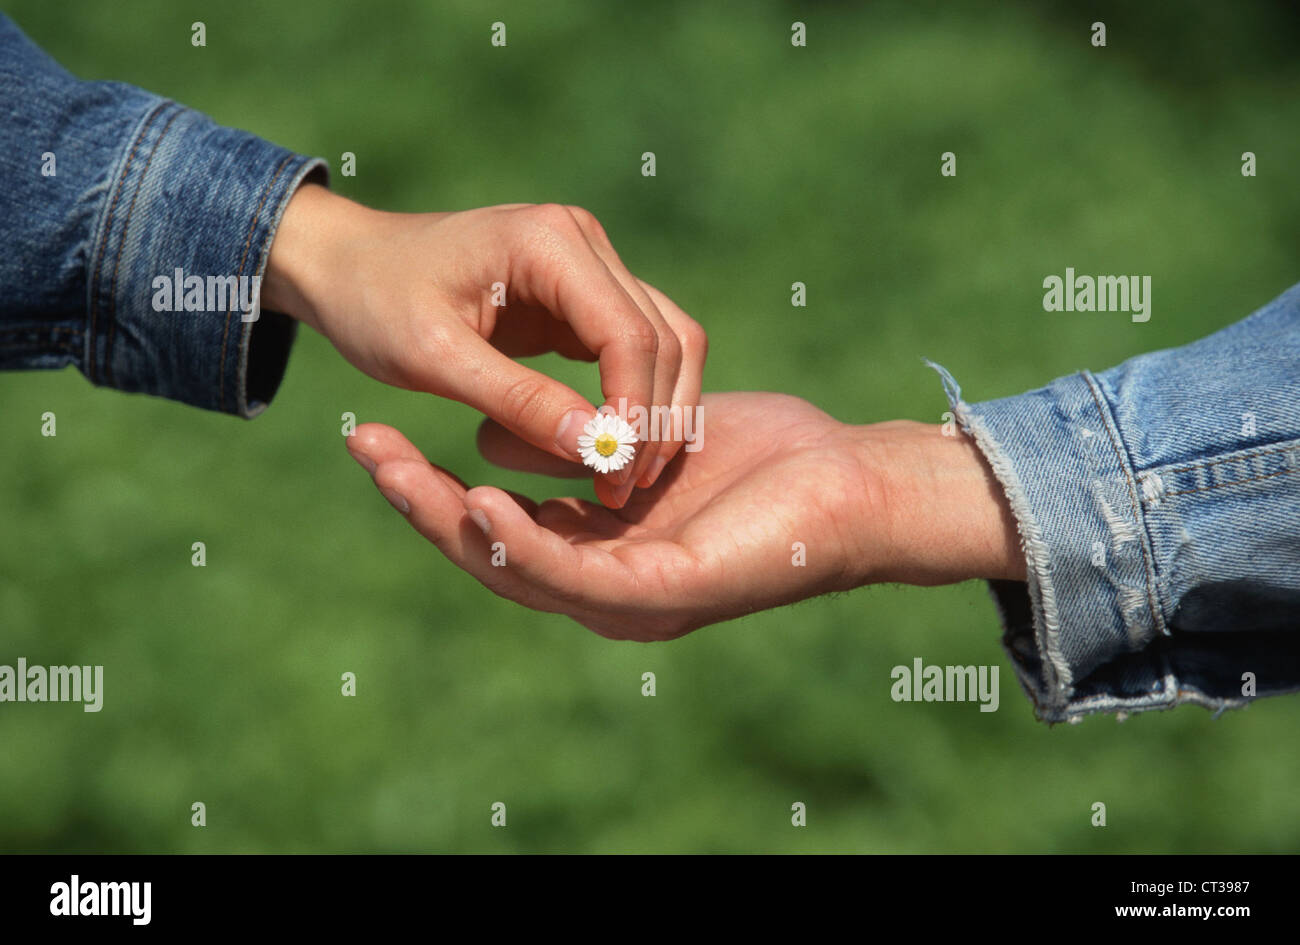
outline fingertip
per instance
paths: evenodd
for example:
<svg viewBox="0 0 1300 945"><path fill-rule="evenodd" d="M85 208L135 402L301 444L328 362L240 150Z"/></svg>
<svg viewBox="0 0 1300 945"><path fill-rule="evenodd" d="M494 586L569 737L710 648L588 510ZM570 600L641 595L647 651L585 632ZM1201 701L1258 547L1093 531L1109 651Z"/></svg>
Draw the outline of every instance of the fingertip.
<svg viewBox="0 0 1300 945"><path fill-rule="evenodd" d="M364 441L371 437L384 432L395 429L385 424L371 421L372 422L365 422L355 427L353 433L348 439L358 442Z"/></svg>
<svg viewBox="0 0 1300 945"><path fill-rule="evenodd" d="M378 424L367 423L355 429L352 434L345 437L345 446L352 457L373 475L378 461L374 457L378 451L381 443Z"/></svg>
<svg viewBox="0 0 1300 945"><path fill-rule="evenodd" d="M574 460L581 460L578 444L578 440L586 425L597 415L596 408L583 406L569 409L561 418L555 430L554 445L561 455Z"/></svg>
<svg viewBox="0 0 1300 945"><path fill-rule="evenodd" d="M638 482L638 486L642 488L649 488L653 486L670 460L670 457L662 454L656 456L651 460L646 472Z"/></svg>
<svg viewBox="0 0 1300 945"><path fill-rule="evenodd" d="M406 502L406 509L394 501L394 505L405 513L410 511L408 496L414 495L424 487L432 476L427 464L420 464L403 460L391 460L379 464L373 474L375 485L393 502L393 494L402 497Z"/></svg>
<svg viewBox="0 0 1300 945"><path fill-rule="evenodd" d="M636 486L636 482L629 480L615 488L613 493L617 508L621 508L625 506Z"/></svg>
<svg viewBox="0 0 1300 945"><path fill-rule="evenodd" d="M360 457L364 456L377 465L390 461L400 460L423 461L423 455L400 431L384 424L371 422L358 426L352 435L346 438L346 446L350 453L360 462Z"/></svg>
<svg viewBox="0 0 1300 945"><path fill-rule="evenodd" d="M463 504L466 510L483 529L483 519L489 524L485 531L491 530L498 524L510 524L515 514L526 515L513 498L501 489L490 486L477 486L467 491L463 499Z"/></svg>
<svg viewBox="0 0 1300 945"><path fill-rule="evenodd" d="M480 529L485 535L491 535L492 531L492 527L490 519L482 509L476 508L470 508L467 513L469 517Z"/></svg>
<svg viewBox="0 0 1300 945"><path fill-rule="evenodd" d="M369 473L373 477L377 468L377 463L364 449L359 447L355 449L349 443L347 448L351 457Z"/></svg>
<svg viewBox="0 0 1300 945"><path fill-rule="evenodd" d="M593 484L595 493L601 504L611 509L620 509L624 502L618 498L618 488L603 477L597 477Z"/></svg>

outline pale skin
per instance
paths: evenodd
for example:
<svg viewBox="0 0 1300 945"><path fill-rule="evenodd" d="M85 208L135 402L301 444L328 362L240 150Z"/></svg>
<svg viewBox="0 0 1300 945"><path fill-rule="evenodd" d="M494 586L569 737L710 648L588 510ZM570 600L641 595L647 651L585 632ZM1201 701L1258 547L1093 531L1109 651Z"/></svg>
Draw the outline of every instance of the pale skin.
<svg viewBox="0 0 1300 945"><path fill-rule="evenodd" d="M393 427L365 423L346 444L393 506L443 554L494 592L532 609L566 614L603 637L649 641L674 638L706 625L821 594L883 581L933 585L978 578L1025 579L1025 560L1004 494L975 445L965 435L944 436L940 427L905 420L851 427L797 398L768 392L705 395L706 435L702 451L679 454L656 483L616 511L574 497L537 503L490 486L469 487L430 462ZM565 465L489 421L479 435L480 451L498 465L554 475L569 472ZM506 566L491 564L495 541L506 549ZM794 566L795 541L805 547L806 565Z"/></svg>
<svg viewBox="0 0 1300 945"><path fill-rule="evenodd" d="M593 215L577 206L516 204L451 213L406 214L377 211L344 198L315 183L304 183L291 198L275 236L262 286L263 307L290 315L324 334L350 363L381 382L458 400L475 408L535 446L571 463L578 463L577 437L597 407L571 388L518 362L516 358L552 351L569 358L599 362L602 394L611 405L626 397L627 406L698 405L708 340L700 326L656 289L631 275ZM630 467L598 477L596 493L608 507L623 506L635 487L652 485L682 444L665 440L639 451Z"/></svg>

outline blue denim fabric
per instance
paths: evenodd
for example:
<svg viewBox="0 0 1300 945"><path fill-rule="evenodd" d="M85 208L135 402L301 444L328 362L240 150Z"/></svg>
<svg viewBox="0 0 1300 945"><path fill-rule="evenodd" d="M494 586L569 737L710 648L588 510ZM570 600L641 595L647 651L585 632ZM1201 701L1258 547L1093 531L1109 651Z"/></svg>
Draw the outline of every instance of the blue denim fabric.
<svg viewBox="0 0 1300 945"><path fill-rule="evenodd" d="M325 163L280 148L246 132L219 127L199 113L122 83L78 81L31 43L11 21L0 14L0 235L6 251L0 255L0 369L60 368L72 363L97 385L162 396L209 409L252 417L268 404L282 379L296 324L282 314L265 311L249 322L232 303L211 311L155 311L153 279L176 272L203 277L262 276L278 221L294 189L309 174L325 179ZM42 175L47 153L54 156L55 177Z"/></svg>
<svg viewBox="0 0 1300 945"><path fill-rule="evenodd" d="M1300 285L1242 321L1185 347L1144 354L1098 375L1084 371L1018 396L968 405L950 374L938 365L955 417L979 446L1008 495L1028 564L1028 582L990 582L1005 625L1004 644L1041 720L1074 722L1087 713L1166 709L1187 701L1222 711L1262 696L1300 690ZM1255 696L1245 690L1247 673L1255 679Z"/></svg>

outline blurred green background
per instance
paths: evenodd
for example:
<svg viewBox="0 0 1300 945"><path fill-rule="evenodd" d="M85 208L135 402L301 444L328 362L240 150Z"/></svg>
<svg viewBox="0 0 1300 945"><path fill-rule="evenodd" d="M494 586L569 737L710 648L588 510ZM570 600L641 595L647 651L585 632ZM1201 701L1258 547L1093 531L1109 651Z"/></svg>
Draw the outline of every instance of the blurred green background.
<svg viewBox="0 0 1300 945"><path fill-rule="evenodd" d="M105 707L0 705L0 849L11 851L1299 851L1300 698L1270 699L1216 721L1199 707L1051 728L1035 721L998 644L999 624L984 585L872 588L716 626L667 645L618 644L496 598L446 562L396 515L343 450L340 413L391 423L461 476L545 496L571 488L492 470L475 454L472 410L380 386L348 367L318 335L302 333L276 403L253 423L91 387L76 371L0 375L0 409L9 422L0 474L0 662L105 664ZM706 389L781 389L856 423L903 416L937 423L946 404L922 354L951 368L972 402L1015 393L1063 374L1189 341L1243 317L1300 278L1297 19L1280 4L963 4L438 2L2 2L0 7L76 75L133 82L330 163L337 191L391 210L453 209L513 201L579 203L597 213L629 267L670 294L711 332ZM1153 276L1152 319L1043 312L1041 279L1065 269ZM1002 708L986 715L973 704L894 704L889 669L919 656L929 663L1001 665ZM594 368L546 360L544 366L596 397ZM939 176L940 153L957 153L958 177ZM506 802L510 826L491 828L489 806ZM793 281L808 283L808 307L790 307ZM207 542L207 568L190 566L191 542ZM1242 178L1240 154L1257 153L1259 177ZM57 413L58 437L40 437L42 412ZM1090 827L1093 802L1107 803L1109 827ZM508 24L508 47L489 45L494 20ZM192 21L207 23L207 48L190 46ZM793 20L807 23L808 47L790 46ZM1107 23L1107 48L1089 44L1093 20ZM208 827L190 827L192 802L207 804ZM358 674L357 698L339 695L344 671ZM356 177L338 176L342 152L357 154ZM807 804L808 827L790 826L793 802ZM658 696L639 694L644 671L657 673ZM640 175L645 150L657 152L657 177Z"/></svg>

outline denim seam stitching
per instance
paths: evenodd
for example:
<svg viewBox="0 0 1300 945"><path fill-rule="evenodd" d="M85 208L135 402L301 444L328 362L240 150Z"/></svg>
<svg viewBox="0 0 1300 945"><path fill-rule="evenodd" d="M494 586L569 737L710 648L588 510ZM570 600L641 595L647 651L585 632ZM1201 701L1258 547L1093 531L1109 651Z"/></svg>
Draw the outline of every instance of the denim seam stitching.
<svg viewBox="0 0 1300 945"><path fill-rule="evenodd" d="M91 382L96 382L96 358L95 331L98 308L99 280L108 241L112 239L113 216L127 178L136 151L159 115L172 102L163 100L146 117L134 140L118 178L113 198L107 210L102 236L90 282L90 308L89 329L87 337L87 357L86 372Z"/></svg>
<svg viewBox="0 0 1300 945"><path fill-rule="evenodd" d="M1194 688L1185 688L1180 684L1175 684L1174 693L1170 694L1167 687L1162 688L1161 693L1137 696L1117 697L1123 701L1119 706L1115 704L1116 697L1105 694L1097 694L1076 699L1067 710L1067 718L1075 718L1099 712L1113 712L1119 714L1149 711L1166 711L1184 704L1194 704L1221 712L1226 709L1239 709L1247 707L1263 697L1214 697ZM1267 696L1283 695L1300 690L1300 683L1283 689L1268 691Z"/></svg>
<svg viewBox="0 0 1300 945"><path fill-rule="evenodd" d="M1139 548L1142 554L1148 602L1151 608L1151 619L1159 632L1166 633L1163 611L1157 604L1156 574L1147 546L1149 540L1143 509L1134 477L1116 439L1116 431L1112 429L1113 418L1102 404L1094 380L1088 372L1079 372L1087 385L1107 433L1130 494L1130 499L1136 520L1141 532L1138 539Z"/></svg>
<svg viewBox="0 0 1300 945"><path fill-rule="evenodd" d="M282 197L269 217L271 221L259 250L261 264L255 276L262 276L269 264L269 249L273 242L288 204L301 184L311 172L321 165L318 159L304 159L287 186ZM241 326L237 360L237 378L239 383L236 407L242 415L247 415L249 408L247 401L247 378L248 356L254 324L250 322ZM260 290L258 291L258 305L260 313Z"/></svg>
<svg viewBox="0 0 1300 945"><path fill-rule="evenodd" d="M1165 492L1161 494L1164 496L1186 495L1243 484L1270 478L1277 476L1300 471L1300 468L1289 468L1274 472L1231 482L1221 483L1193 489Z"/></svg>
<svg viewBox="0 0 1300 945"><path fill-rule="evenodd" d="M1287 444L1267 447L1255 452L1247 452L1206 462L1180 467L1152 470L1153 473L1164 473L1169 474L1204 469L1221 464L1252 459L1277 453L1284 453L1300 448L1300 441L1288 441Z"/></svg>
<svg viewBox="0 0 1300 945"><path fill-rule="evenodd" d="M116 311L116 287L121 260L124 254L130 225L137 199L145 181L154 156L175 120L183 113L179 109L172 114L155 139L142 168L122 225L122 238L119 242L110 287L109 303L110 309L105 351L104 379L109 386L113 384L112 361L115 335Z"/></svg>
<svg viewBox="0 0 1300 945"><path fill-rule="evenodd" d="M242 278L256 225L266 200L285 166L296 155L288 154L282 160L265 186L262 195L250 221L237 276ZM227 309L219 367L219 404L221 409L225 411L225 395L224 390L225 364L231 317L234 308L233 304Z"/></svg>
<svg viewBox="0 0 1300 945"><path fill-rule="evenodd" d="M30 351L42 354L51 352L68 356L75 359L84 341L84 330L61 326L55 326L49 329L51 337L44 339L40 338L41 332L24 329L0 329L0 337L13 336L16 340L0 343L0 355L9 355L17 352ZM20 337L26 334L34 336L30 341Z"/></svg>

